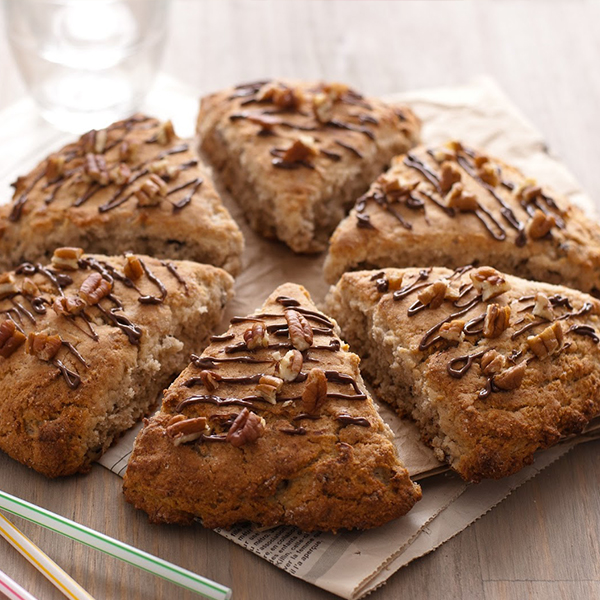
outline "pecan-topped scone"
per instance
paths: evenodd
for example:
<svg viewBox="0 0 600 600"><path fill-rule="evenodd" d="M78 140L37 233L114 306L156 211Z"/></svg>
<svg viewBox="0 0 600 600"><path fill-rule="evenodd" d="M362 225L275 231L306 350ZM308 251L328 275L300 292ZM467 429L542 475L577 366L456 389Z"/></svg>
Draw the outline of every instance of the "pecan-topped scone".
<svg viewBox="0 0 600 600"><path fill-rule="evenodd" d="M303 82L263 81L239 86L203 98L197 125L202 150L217 171L223 183L242 207L251 226L261 235L283 241L296 253L315 252L325 250L329 236L354 201L385 168L394 155L408 150L417 143L419 128L417 120L409 109L390 106L377 99L365 98L345 85Z"/></svg>
<svg viewBox="0 0 600 600"><path fill-rule="evenodd" d="M164 122L142 115L135 115L129 119L117 122L103 130L92 131L48 157L27 175L17 179L12 203L0 207L0 269L10 269L24 261L48 261L56 247L61 245L82 247L88 252L111 254L129 251L170 259L187 259L222 267L235 275L240 269L240 257L243 246L242 234L223 205L210 178L187 142L177 137L170 121Z"/></svg>
<svg viewBox="0 0 600 600"><path fill-rule="evenodd" d="M293 525L308 531L375 527L406 513L421 496L420 487L412 483L391 442L391 431L378 414L359 374L359 360L338 337L338 324L317 310L303 287L287 283L273 292L260 311L247 317L234 317L226 334L212 337L212 343L181 375L166 392L161 411L151 418L138 436L124 481L125 499L149 514L151 522L188 524L199 517L207 527L229 527L239 522L251 522L262 526Z"/></svg>
<svg viewBox="0 0 600 600"><path fill-rule="evenodd" d="M594 294L600 294L600 226L567 200L526 177L515 168L483 152L471 149L458 142L452 142L447 145L434 148L421 147L394 159L390 170L376 180L367 193L359 199L350 214L339 226L332 237L325 268L327 280L334 284L344 271L368 268L421 266L432 265L454 268L467 264L486 264L525 278L567 285Z"/></svg>
<svg viewBox="0 0 600 600"><path fill-rule="evenodd" d="M379 397L416 419L424 440L465 479L499 478L514 473L533 460L534 451L551 446L567 434L580 432L590 419L600 414L600 302L590 296L568 288L528 281L501 273L490 267L466 267L452 271L444 268L392 269L346 273L328 295L328 309L341 325L345 338L362 355L363 372L376 388Z"/></svg>
<svg viewBox="0 0 600 600"><path fill-rule="evenodd" d="M79 248L60 248L55 251L50 265L24 263L15 270L0 276L0 449L19 461L49 477L53 477L87 471L118 436L153 408L160 393L188 362L190 353L201 350L206 344L211 330L221 319L224 305L232 293L233 280L229 274L216 267L184 261L164 261L140 255L113 257L84 254Z"/></svg>

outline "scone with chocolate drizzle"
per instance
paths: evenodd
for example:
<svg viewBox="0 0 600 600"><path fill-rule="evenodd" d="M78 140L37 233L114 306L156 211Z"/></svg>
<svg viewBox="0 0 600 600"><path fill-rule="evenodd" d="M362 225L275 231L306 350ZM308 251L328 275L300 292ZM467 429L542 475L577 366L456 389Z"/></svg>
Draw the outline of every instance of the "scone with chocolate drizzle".
<svg viewBox="0 0 600 600"><path fill-rule="evenodd" d="M579 432L600 410L600 302L586 294L563 287L528 281L501 273L490 267L466 267L452 271L444 268L400 269L346 273L330 291L327 307L342 326L344 336L362 357L363 372L380 397L417 422L425 441L465 479L473 481L510 475L533 461L534 451L554 445L563 436Z"/></svg>
<svg viewBox="0 0 600 600"><path fill-rule="evenodd" d="M241 232L223 205L207 173L188 143L176 136L171 123L138 114L98 131L93 130L50 156L28 174L17 179L12 204L0 206L0 270L10 269L25 261L48 261L57 246L80 246L88 252L110 255L128 251L164 258L193 260L222 267L235 275L240 271L243 240Z"/></svg>
<svg viewBox="0 0 600 600"><path fill-rule="evenodd" d="M325 268L327 280L333 284L344 271L373 268L435 265L456 268L466 264L488 265L521 277L570 286L595 295L600 294L600 227L566 199L526 177L515 168L458 142L452 142L447 145L433 148L421 147L394 159L390 170L375 181L366 195L360 197L351 213L339 226L332 237Z"/></svg>
<svg viewBox="0 0 600 600"><path fill-rule="evenodd" d="M344 84L307 82L289 82L272 80L244 84L203 98L197 125L202 150L243 210L252 228L265 237L280 239L297 253L318 252L326 249L329 236L355 200L387 166L394 155L407 151L418 142L419 122L408 108L390 106L377 99L364 97Z"/></svg>
<svg viewBox="0 0 600 600"><path fill-rule="evenodd" d="M224 305L232 294L233 280L229 274L216 267L184 261L164 261L140 255L113 257L84 254L79 248L60 248L55 251L50 265L23 263L13 272L0 274L0 449L24 464L49 477L54 477L87 471L117 437L151 410L161 392L188 362L190 353L201 350L206 344L211 330L221 319Z"/></svg>
<svg viewBox="0 0 600 600"><path fill-rule="evenodd" d="M391 442L391 431L378 414L360 376L358 359L339 338L337 324L316 309L304 287L287 283L273 292L259 312L246 317L234 317L226 334L212 337L212 343L201 356L194 356L191 364L166 392L161 411L148 421L137 439L124 481L125 499L149 514L151 522L188 524L199 517L207 527L230 527L239 522L251 522L261 526L294 525L305 531L372 528L405 514L421 496L420 487L412 483Z"/></svg>

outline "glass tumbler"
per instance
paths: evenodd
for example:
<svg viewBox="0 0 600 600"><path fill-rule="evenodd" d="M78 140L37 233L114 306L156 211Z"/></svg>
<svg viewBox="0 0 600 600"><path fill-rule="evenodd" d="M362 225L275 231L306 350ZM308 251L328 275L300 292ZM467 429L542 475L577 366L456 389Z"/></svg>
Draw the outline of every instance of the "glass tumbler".
<svg viewBox="0 0 600 600"><path fill-rule="evenodd" d="M93 128L99 128L130 114L139 108L153 81L161 55L167 30L168 0L4 0L7 34L14 56L27 87L39 107L44 118L62 130L80 132Z"/></svg>

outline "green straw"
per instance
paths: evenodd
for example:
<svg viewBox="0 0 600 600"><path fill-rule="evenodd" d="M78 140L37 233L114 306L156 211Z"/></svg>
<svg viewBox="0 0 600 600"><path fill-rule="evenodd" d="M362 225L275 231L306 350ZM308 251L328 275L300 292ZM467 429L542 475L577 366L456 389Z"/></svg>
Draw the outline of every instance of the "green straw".
<svg viewBox="0 0 600 600"><path fill-rule="evenodd" d="M196 574L108 536L4 492L0 490L0 508L6 511L107 554L187 589L198 593L212 600L230 600L232 593L231 589Z"/></svg>

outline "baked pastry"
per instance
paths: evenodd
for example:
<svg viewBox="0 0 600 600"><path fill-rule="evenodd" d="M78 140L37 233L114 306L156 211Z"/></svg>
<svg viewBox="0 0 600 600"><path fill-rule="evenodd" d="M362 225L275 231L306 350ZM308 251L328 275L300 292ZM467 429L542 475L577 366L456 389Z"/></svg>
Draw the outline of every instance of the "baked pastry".
<svg viewBox="0 0 600 600"><path fill-rule="evenodd" d="M490 265L503 271L526 278L566 285L594 294L600 294L600 227L570 202L526 178L516 168L456 142L430 149L421 147L394 159L390 170L375 181L368 193L359 199L351 213L339 226L332 237L325 268L327 281L334 284L344 271L370 268L422 266L432 265L456 268L466 264Z"/></svg>
<svg viewBox="0 0 600 600"><path fill-rule="evenodd" d="M129 428L153 407L160 393L189 361L189 354L205 347L212 328L220 321L225 303L232 294L233 280L229 274L216 267L184 261L168 262L144 256L109 257L85 254L78 248L59 248L54 253L51 266L23 262L15 271L0 275L0 449L24 464L49 477L54 477L87 471L118 436Z"/></svg>
<svg viewBox="0 0 600 600"><path fill-rule="evenodd" d="M164 122L142 115L135 115L101 130L91 131L47 158L27 175L17 179L12 204L0 206L0 271L12 268L24 261L48 261L57 246L77 246L91 252L111 255L129 251L170 259L188 259L223 267L234 275L239 272L243 238L236 224L222 204L211 180L188 144L176 136L170 121Z"/></svg>
<svg viewBox="0 0 600 600"><path fill-rule="evenodd" d="M409 109L391 106L372 98L366 99L345 85L275 81L264 81L242 85L202 98L197 127L202 151L215 168L221 180L241 206L251 226L264 237L280 239L297 253L318 252L326 249L329 236L355 200L386 167L394 155L408 150L417 143L419 130L417 119Z"/></svg>
<svg viewBox="0 0 600 600"><path fill-rule="evenodd" d="M562 436L579 432L600 410L599 301L583 293L559 286L528 281L501 273L490 267L466 267L453 271L443 268L413 269L391 269L346 273L330 291L327 303L330 311L342 326L344 336L361 355L364 374L374 386L379 397L415 419L425 441L433 447L440 461L445 459L464 479L474 481L511 475L533 460L534 451L554 445Z"/></svg>
<svg viewBox="0 0 600 600"><path fill-rule="evenodd" d="M151 418L138 436L124 480L125 498L148 513L152 522L188 524L199 517L207 527L227 527L247 521L266 527L287 524L309 531L375 527L406 513L421 496L420 487L412 483L394 448L389 427L383 423L365 389L359 371L359 360L337 336L338 325L316 309L304 287L285 283L268 298L260 312L246 317L234 317L227 333L212 338L212 344L181 375L166 392L161 411Z"/></svg>

